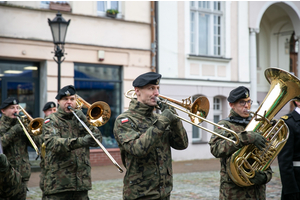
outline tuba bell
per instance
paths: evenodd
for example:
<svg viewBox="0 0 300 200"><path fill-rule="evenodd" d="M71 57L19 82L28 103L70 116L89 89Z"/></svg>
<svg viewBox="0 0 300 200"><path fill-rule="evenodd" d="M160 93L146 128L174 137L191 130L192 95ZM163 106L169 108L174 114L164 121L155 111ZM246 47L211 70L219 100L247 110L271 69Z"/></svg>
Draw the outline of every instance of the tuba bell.
<svg viewBox="0 0 300 200"><path fill-rule="evenodd" d="M254 177L256 170L264 171L269 167L283 147L288 139L289 133L288 127L282 119L279 119L275 124L271 122L275 116L282 108L287 103L294 98L300 96L300 80L290 73L278 68L268 68L265 72L265 77L270 84L270 89L267 95L255 113L253 117L245 129L245 131L254 131L262 134L267 139L266 146L262 151L252 144L243 147L235 152L227 161L227 170L230 177L236 184L242 187L254 185L249 179Z"/></svg>

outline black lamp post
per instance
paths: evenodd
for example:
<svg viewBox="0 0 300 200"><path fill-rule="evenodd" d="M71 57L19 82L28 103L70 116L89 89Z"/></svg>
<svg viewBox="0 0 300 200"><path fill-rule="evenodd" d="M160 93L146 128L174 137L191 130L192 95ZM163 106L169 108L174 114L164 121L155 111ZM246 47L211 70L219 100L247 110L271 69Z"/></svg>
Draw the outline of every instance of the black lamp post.
<svg viewBox="0 0 300 200"><path fill-rule="evenodd" d="M57 12L56 17L51 21L48 17L48 22L51 29L52 34L53 38L53 42L55 45L54 49L55 51L55 57L57 57L57 59L56 60L53 56L54 61L58 64L58 92L60 89L60 85L61 73L60 75L61 69L60 71L61 63L64 61L65 57L62 61L62 57L64 57L64 50L65 39L67 31L68 26L70 22L70 20L66 21L62 16L61 13Z"/></svg>

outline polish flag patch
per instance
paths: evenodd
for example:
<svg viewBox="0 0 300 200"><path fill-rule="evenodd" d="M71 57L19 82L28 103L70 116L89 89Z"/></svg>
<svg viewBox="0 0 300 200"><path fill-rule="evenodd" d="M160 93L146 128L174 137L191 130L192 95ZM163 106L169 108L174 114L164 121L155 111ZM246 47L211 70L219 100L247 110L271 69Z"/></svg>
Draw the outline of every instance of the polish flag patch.
<svg viewBox="0 0 300 200"><path fill-rule="evenodd" d="M51 121L50 120L50 119L48 119L43 122L46 124Z"/></svg>
<svg viewBox="0 0 300 200"><path fill-rule="evenodd" d="M122 124L128 122L129 121L128 118L125 118L121 120L121 122Z"/></svg>

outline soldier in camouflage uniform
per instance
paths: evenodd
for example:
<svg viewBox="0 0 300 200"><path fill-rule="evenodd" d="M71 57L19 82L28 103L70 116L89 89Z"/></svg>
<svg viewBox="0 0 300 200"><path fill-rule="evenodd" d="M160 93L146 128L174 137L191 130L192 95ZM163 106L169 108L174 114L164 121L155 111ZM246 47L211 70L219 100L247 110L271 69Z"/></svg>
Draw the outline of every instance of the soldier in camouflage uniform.
<svg viewBox="0 0 300 200"><path fill-rule="evenodd" d="M228 99L231 110L228 118L221 120L218 124L234 131L237 133L240 141L238 145L214 135L212 135L209 143L211 148L211 152L216 158L220 158L221 165L220 176L220 190L219 199L222 200L236 199L241 200L262 200L266 199L266 183L270 181L272 177L272 172L271 167L264 171L256 171L254 177L249 180L255 185L245 187L241 187L237 185L232 181L227 172L229 165L227 162L233 153L245 145L254 144L257 148L261 149L265 147L266 139L261 134L251 131L244 131L251 119L249 112L252 102L249 96L249 90L245 87L241 86L231 91ZM218 127L214 131L230 139L235 140L235 137L230 133Z"/></svg>
<svg viewBox="0 0 300 200"><path fill-rule="evenodd" d="M45 198L44 191L44 178L45 174L44 163L45 162L43 157L41 155L40 169L41 167L40 181L39 186L40 184L40 188L42 191L42 200L46 199ZM49 116L51 114L55 112L56 112L56 104L54 102L50 101L51 102L48 102L44 105L43 110L44 114L45 114L44 118ZM44 142L44 140L43 135L38 135L40 136L36 136L38 140L37 146L38 145L42 150L42 145Z"/></svg>
<svg viewBox="0 0 300 200"><path fill-rule="evenodd" d="M0 109L3 115L0 120L0 132L1 140L3 147L3 151L7 158L11 166L18 172L19 172L22 177L22 181L23 189L17 194L12 198L20 200L26 199L27 191L27 184L31 174L31 170L27 148L28 146L32 146L30 142L24 132L21 126L17 120L15 114L19 114L19 108L18 103L19 103L17 99L13 97L9 97L1 105Z"/></svg>
<svg viewBox="0 0 300 200"><path fill-rule="evenodd" d="M91 169L89 155L89 147L97 147L97 143L95 141L73 114L68 108L70 106L75 109L76 105L76 91L73 85L68 85L61 89L56 96L59 106L57 112L54 113L45 118L43 129L43 134L45 141L46 148L45 163L44 193L47 200L59 200L64 199L77 200L84 200L89 199L88 194L88 190L91 190ZM100 141L102 141L102 137L98 128L90 125L86 117L81 110L75 110L76 115L89 127L95 137Z"/></svg>
<svg viewBox="0 0 300 200"><path fill-rule="evenodd" d="M24 190L24 188L22 182L22 178L19 172L18 172L13 168L11 166L8 162L6 157L5 154L0 154L0 200L6 200L13 199L12 197L16 196L16 195Z"/></svg>
<svg viewBox="0 0 300 200"><path fill-rule="evenodd" d="M181 121L174 115L176 111L166 108L162 108L162 114L157 114L153 112L154 108L157 104L157 100L159 85L159 81L162 75L152 72L141 75L134 80L133 84L138 99L132 99L129 106L129 109L117 117L114 127L114 134L119 146L121 152L122 162L127 170L123 182L123 199L129 200L136 199L152 199L169 200L173 185L172 170L172 164L171 147L178 150L182 150L188 148L188 138Z"/></svg>

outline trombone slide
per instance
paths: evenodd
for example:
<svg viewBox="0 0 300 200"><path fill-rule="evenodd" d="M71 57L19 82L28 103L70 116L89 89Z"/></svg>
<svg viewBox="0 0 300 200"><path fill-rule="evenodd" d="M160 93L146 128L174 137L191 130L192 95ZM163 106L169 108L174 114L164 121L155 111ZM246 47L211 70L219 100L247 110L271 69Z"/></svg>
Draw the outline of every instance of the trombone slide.
<svg viewBox="0 0 300 200"><path fill-rule="evenodd" d="M123 170L114 159L105 148L98 139L94 137L93 133L91 131L86 125L76 114L73 110L73 108L71 108L70 106L68 107L73 114L84 127L96 142L108 157L112 162L118 169L121 174L123 171Z"/></svg>

